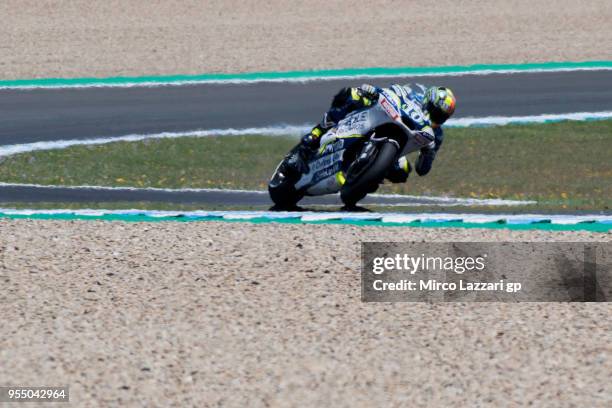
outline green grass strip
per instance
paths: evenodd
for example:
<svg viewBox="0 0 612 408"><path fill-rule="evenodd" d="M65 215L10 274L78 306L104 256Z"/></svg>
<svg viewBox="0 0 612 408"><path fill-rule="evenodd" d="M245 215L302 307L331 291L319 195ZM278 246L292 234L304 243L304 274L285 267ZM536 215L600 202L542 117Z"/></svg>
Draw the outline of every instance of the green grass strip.
<svg viewBox="0 0 612 408"><path fill-rule="evenodd" d="M612 224L598 223L558 224L547 223L511 224L495 222L487 223L467 223L454 221L444 222L423 222L419 221L407 223L388 223L377 220L361 220L343 219L309 221L305 222L298 218L272 218L262 217L247 219L227 219L216 216L190 217L177 216L153 217L142 214L112 214L98 215L60 214L33 214L29 215L0 213L0 218L19 219L54 220L64 220L69 221L76 220L138 222L160 222L165 221L184 222L207 221L263 223L302 224L328 224L362 226L395 227L447 228L473 228L496 229L525 230L572 231L608 232L612 229Z"/></svg>
<svg viewBox="0 0 612 408"><path fill-rule="evenodd" d="M422 196L443 196L487 199L535 200L537 204L517 208L506 207L505 211L608 212L612 209L612 191L609 187L612 174L610 155L612 148L612 120L593 122L565 122L553 124L513 125L494 128L449 128L430 174L420 178L413 173L406 183L383 185L378 192ZM280 160L296 143L296 139L289 137L248 136L166 139L132 142L120 142L95 146L74 146L66 149L32 152L6 157L0 164L0 181L8 183L81 186L149 187L178 189L187 188L209 188L266 190L269 177ZM424 208L409 209L409 204L401 212L422 212ZM159 204L143 204L144 208L163 209ZM218 208L227 210L247 209L248 204L237 208ZM61 203L53 208L75 208ZM432 206L429 211L440 211L440 207ZM414 164L416 154L408 156ZM487 210L500 212L499 206ZM472 209L481 213L485 208Z"/></svg>
<svg viewBox="0 0 612 408"><path fill-rule="evenodd" d="M225 73L190 75L149 76L129 77L85 78L51 78L8 80L0 80L0 88L23 87L58 87L81 86L113 86L147 84L176 84L186 82L256 81L271 80L290 80L321 79L341 77L372 76L434 75L447 74L457 74L473 72L496 71L542 71L589 69L612 69L612 61L585 61L583 62L555 62L512 64L484 64L426 67L380 67L295 71L277 72Z"/></svg>

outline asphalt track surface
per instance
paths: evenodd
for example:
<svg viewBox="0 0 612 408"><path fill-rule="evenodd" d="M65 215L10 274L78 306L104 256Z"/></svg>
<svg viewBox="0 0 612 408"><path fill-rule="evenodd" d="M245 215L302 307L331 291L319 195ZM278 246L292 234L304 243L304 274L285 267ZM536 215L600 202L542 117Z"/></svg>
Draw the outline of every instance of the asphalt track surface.
<svg viewBox="0 0 612 408"><path fill-rule="evenodd" d="M142 201L165 202L188 204L219 205L242 206L246 205L259 206L273 206L267 192L237 191L233 190L221 191L217 190L207 191L179 191L113 188L109 189L93 188L69 188L26 186L0 186L0 201L27 202L78 202L82 203L93 202L137 202ZM423 197L412 197L382 196L377 195L367 197L359 204L372 205L440 205L440 200ZM316 197L305 197L299 204L304 206L313 205L330 205L339 207L343 205L338 195L328 195ZM461 204L463 200L450 198L443 204L448 205Z"/></svg>
<svg viewBox="0 0 612 408"><path fill-rule="evenodd" d="M83 139L102 137L169 132L181 132L199 129L216 129L262 127L286 124L299 125L317 122L330 103L332 97L342 86L362 84L363 80L331 80L303 83L206 84L161 87L0 90L0 145L20 144L43 141ZM452 87L459 99L455 117L518 116L557 113L612 111L612 71L570 71L566 72L553 72L402 78L380 78L368 81L384 86L393 83L417 82L427 84L442 84Z"/></svg>
<svg viewBox="0 0 612 408"><path fill-rule="evenodd" d="M78 140L103 137L210 129L242 128L315 123L328 106L334 93L343 86L360 85L365 80L324 80L303 83L263 82L247 84L201 84L174 86L119 88L81 88L10 90L0 90L0 145L7 145L59 140ZM383 86L393 83L443 84L454 89L459 101L455 117L518 116L580 112L612 111L612 71L537 72L527 73L401 78L379 78L367 81ZM164 194L150 191L139 193L129 190L105 191L93 190L89 191L7 187L0 187L0 201L8 202L27 201L148 201L195 202L204 204L255 205L269 203L266 195L250 195L243 197L229 194L181 192ZM330 198L315 199L316 203L336 204L338 199Z"/></svg>

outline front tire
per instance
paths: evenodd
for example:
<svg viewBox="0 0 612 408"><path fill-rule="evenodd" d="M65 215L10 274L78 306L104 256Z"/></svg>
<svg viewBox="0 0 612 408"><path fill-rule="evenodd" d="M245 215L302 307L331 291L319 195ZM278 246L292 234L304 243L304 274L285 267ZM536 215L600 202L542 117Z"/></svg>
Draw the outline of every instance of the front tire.
<svg viewBox="0 0 612 408"><path fill-rule="evenodd" d="M361 167L359 169L358 174L351 174L352 167L349 168L345 183L341 190L341 199L348 208L354 207L358 201L362 200L366 195L377 190L379 184L383 181L388 169L394 162L398 153L399 148L395 142L384 142L378 150L376 155L365 168Z"/></svg>

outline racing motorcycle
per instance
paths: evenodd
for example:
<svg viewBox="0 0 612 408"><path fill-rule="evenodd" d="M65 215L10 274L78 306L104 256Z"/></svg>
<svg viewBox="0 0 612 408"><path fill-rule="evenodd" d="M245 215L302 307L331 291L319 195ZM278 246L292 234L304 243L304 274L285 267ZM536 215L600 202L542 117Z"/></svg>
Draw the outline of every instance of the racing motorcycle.
<svg viewBox="0 0 612 408"><path fill-rule="evenodd" d="M402 99L392 91L385 89L379 93L378 101L370 107L350 113L334 127L321 136L320 149L306 161L310 170L297 180L291 176L283 160L277 167L268 184L269 195L279 209L292 209L305 196L316 196L340 192L341 199L348 209L352 208L368 194L374 192L383 181L388 170L401 157L406 154L434 144L433 135L413 129L415 123L422 122L425 117L419 105L406 98Z"/></svg>

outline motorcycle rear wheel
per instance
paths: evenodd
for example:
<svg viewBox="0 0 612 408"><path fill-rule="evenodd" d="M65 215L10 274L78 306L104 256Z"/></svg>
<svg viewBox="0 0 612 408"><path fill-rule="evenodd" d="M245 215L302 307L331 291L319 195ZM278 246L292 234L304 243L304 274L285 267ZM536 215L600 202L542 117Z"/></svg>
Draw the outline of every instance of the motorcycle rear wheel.
<svg viewBox="0 0 612 408"><path fill-rule="evenodd" d="M275 209L282 210L290 210L295 208L300 200L304 197L303 193L296 191L294 184L287 176L283 174L282 170L278 169L274 174L268 185L269 196L275 205Z"/></svg>

